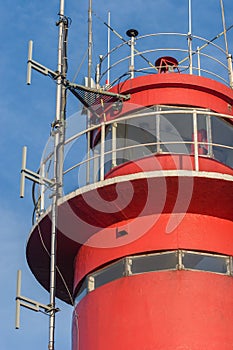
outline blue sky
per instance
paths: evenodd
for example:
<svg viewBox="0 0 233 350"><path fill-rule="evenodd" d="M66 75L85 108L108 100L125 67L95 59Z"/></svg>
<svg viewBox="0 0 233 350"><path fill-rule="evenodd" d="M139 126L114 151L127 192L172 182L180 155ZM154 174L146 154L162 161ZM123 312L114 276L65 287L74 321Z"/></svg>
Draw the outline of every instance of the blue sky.
<svg viewBox="0 0 233 350"><path fill-rule="evenodd" d="M50 126L55 114L55 85L52 80L33 71L32 84L29 88L26 84L27 41L31 38L34 42L34 59L56 71L57 47L57 28L55 24L59 7L59 0L42 0L38 1L28 0L4 0L1 5L1 53L0 60L1 84L0 89L1 93L0 106L1 116L0 145L1 159L0 204L1 230L0 260L1 264L0 277L1 282L0 299L0 346L1 350L12 349L46 349L48 341L48 318L44 315L21 309L21 330L15 331L14 326L16 272L18 268L23 269L22 294L45 304L49 302L49 296L36 281L27 266L25 255L25 247L31 224L32 203L31 198L31 184L27 182L25 199L19 199L19 184L22 146L28 145L28 168L37 171L44 146L49 136ZM188 33L188 0L158 0L150 1L134 0L132 9L132 2L127 0L114 2L99 0L98 3L93 0L93 11L106 21L107 11L111 11L112 26L124 37L127 29L136 28L142 34L161 32L177 32ZM72 18L72 24L69 35L69 65L68 78L72 80L87 49L87 2L66 0L66 15ZM193 0L193 33L211 39L222 30L221 14L219 0ZM58 306L62 311L57 315L56 336L56 349L69 349L71 345L71 323L72 307L58 301ZM98 56L106 51L106 27L94 16L93 20L94 40L94 62ZM233 24L233 0L224 0L227 27ZM71 96L68 106L68 116L74 114L80 107L78 102ZM76 82L81 84L86 71L86 62L81 69ZM229 49L233 54L233 29L228 33ZM112 35L112 44L121 42ZM215 43L222 43L221 39Z"/></svg>

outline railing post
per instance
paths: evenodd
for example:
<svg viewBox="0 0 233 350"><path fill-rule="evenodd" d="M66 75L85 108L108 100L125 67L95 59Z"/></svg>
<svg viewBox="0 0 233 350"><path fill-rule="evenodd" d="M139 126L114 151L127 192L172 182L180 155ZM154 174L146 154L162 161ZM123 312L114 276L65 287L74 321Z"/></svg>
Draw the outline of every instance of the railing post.
<svg viewBox="0 0 233 350"><path fill-rule="evenodd" d="M194 149L194 153L195 167L195 171L199 171L199 167L198 150L198 145L197 122L197 113L195 109L193 112L193 135Z"/></svg>
<svg viewBox="0 0 233 350"><path fill-rule="evenodd" d="M42 182L41 187L41 192L40 207L40 215L43 211L44 213L45 207L45 186L44 182ZM42 163L41 170L41 175L43 179L45 176L45 165L46 164Z"/></svg>
<svg viewBox="0 0 233 350"><path fill-rule="evenodd" d="M192 56L192 35L190 31L188 34L188 46L189 62L189 72L192 76L193 73L193 69Z"/></svg>
<svg viewBox="0 0 233 350"><path fill-rule="evenodd" d="M112 123L112 166L111 166L112 168L116 166L117 165L116 158L116 135L117 123L113 122L115 123Z"/></svg>
<svg viewBox="0 0 233 350"><path fill-rule="evenodd" d="M207 130L207 138L208 146L207 144L208 150L208 155L209 157L213 157L213 152L212 137L212 133L211 120L211 116L209 113L207 116L207 124L206 122Z"/></svg>
<svg viewBox="0 0 233 350"><path fill-rule="evenodd" d="M228 54L227 59L228 64L229 80L230 86L233 90L233 75L232 60L232 55L230 54Z"/></svg>
<svg viewBox="0 0 233 350"><path fill-rule="evenodd" d="M200 49L198 45L197 50L197 55L198 69L198 75L201 76L201 71L200 56Z"/></svg>
<svg viewBox="0 0 233 350"><path fill-rule="evenodd" d="M102 123L101 126L101 138L100 155L100 181L103 181L104 179L104 170L105 152L105 123Z"/></svg>
<svg viewBox="0 0 233 350"><path fill-rule="evenodd" d="M160 136L160 114L156 114L156 152L159 153L160 153L161 146L160 141L161 143ZM159 111L159 107L157 107L157 111Z"/></svg>

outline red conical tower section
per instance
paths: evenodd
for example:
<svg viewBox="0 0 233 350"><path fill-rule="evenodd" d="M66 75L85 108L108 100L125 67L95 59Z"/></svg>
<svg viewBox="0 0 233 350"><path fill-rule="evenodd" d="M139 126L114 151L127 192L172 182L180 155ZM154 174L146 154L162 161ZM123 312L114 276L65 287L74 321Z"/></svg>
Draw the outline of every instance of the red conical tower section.
<svg viewBox="0 0 233 350"><path fill-rule="evenodd" d="M183 59L167 56L157 59L155 64L150 63L151 74L134 77L138 72L131 49L138 37L136 31L130 29L131 57L129 71L130 79L123 82L119 81L107 91L124 96L130 95L128 100L119 98L106 104L101 94L90 107L90 123L88 129L76 135L73 139L88 143L88 156L65 171L66 175L74 169L84 169L87 182L62 197L58 203L57 272L57 297L69 303L75 301L73 317L73 350L164 349L191 349L232 350L233 297L232 259L233 253L233 194L232 188L233 172L233 92L231 86L200 74L207 71L199 64L195 72L191 57L195 52ZM29 265L38 280L45 288L49 289L49 257L46 251L50 246L50 209L48 208L33 228L27 244L27 257Z"/></svg>

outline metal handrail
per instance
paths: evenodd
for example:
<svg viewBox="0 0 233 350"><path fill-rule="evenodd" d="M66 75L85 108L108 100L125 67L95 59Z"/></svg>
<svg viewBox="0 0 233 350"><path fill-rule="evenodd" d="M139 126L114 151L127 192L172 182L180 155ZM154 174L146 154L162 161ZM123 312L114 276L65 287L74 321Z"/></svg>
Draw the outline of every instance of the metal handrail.
<svg viewBox="0 0 233 350"><path fill-rule="evenodd" d="M167 153L176 154L189 154L195 157L195 170L198 171L199 167L198 163L200 157L206 157L213 158L213 146L215 149L224 149L233 151L233 147L226 144L218 143L214 141L203 141L201 142L196 139L190 140L181 140L176 141L168 140L156 140L152 142L147 142L117 147L119 148L105 150L104 143L102 149L100 146L100 152L97 154L91 154L91 156L69 166L68 168L64 169L63 175L65 180L67 175L76 169L81 169L84 165L84 169L93 162L98 162L98 167L97 172L99 172L102 167L102 181L104 178L104 171L103 171L105 162L113 159L113 153L118 154L123 151L129 151L134 149L138 149L146 147L155 147L155 151L151 151L151 154L163 154ZM202 109L198 110L194 109L182 108L177 109L177 108L171 106L171 110L142 110L132 114L124 115L114 120L110 120L93 125L76 133L65 140L65 154L66 152L66 148L76 140L92 131L97 130L101 133L101 129L105 130L111 125L123 123L126 121L132 121L138 118L144 118L153 116L155 117L159 115L166 116L179 114L182 115L190 115L193 119L194 115L198 116L219 117L227 119L232 119L232 116L217 113ZM182 145L186 148L189 144L189 150L187 147L187 152L171 152L163 150L158 151L160 145L166 146L173 145ZM199 155L198 146L203 145L212 151L205 155ZM53 155L51 152L42 160L41 165L46 166L47 163L52 161ZM128 159L128 161L150 156L150 153L139 156L141 155L134 154L132 159ZM43 194L41 190L38 194L38 197L45 196L46 192L45 188ZM93 168L92 171L93 182L96 175ZM190 146L193 145L193 150L190 152ZM109 157L112 153L112 157L110 160ZM101 141L105 143L105 138ZM86 185L85 183L81 187ZM194 131L193 126L192 129ZM225 162L219 161L223 163Z"/></svg>
<svg viewBox="0 0 233 350"><path fill-rule="evenodd" d="M145 117L160 115L181 114L193 114L193 108L192 110L186 109L184 107L183 111L179 106L180 109L169 110L157 111L151 111L151 107L150 109L149 107L147 112L140 111L137 113L128 114L117 118L117 119L112 120L108 120L104 122L104 126L108 126L116 122L118 123L130 119ZM65 146L82 136L89 132L91 132L95 130L100 128L103 123L102 121L101 123L93 125L73 135L67 139L65 140L64 144ZM233 119L233 117L229 115L225 114L220 114L215 112L211 112L206 110L198 109L197 111L199 116L200 115L205 115L207 114L214 117L220 117L226 119ZM46 158L42 160L42 163L45 163L50 160L53 156L53 152L50 152L50 153Z"/></svg>
<svg viewBox="0 0 233 350"><path fill-rule="evenodd" d="M227 71L229 70L225 51L222 47L211 41L200 36L192 35L191 38L193 42L197 41L204 44L195 50L190 51L189 47L183 44L183 48L179 47L161 47L161 43L159 43L160 47L140 51L135 49L134 56L138 58L141 56L146 57L143 55L161 51L166 52L176 51L179 55L185 53L186 56L180 59L180 64L187 60L188 62L190 56L197 55L205 56L208 58L208 62L213 61L217 62L221 66ZM162 32L160 33L155 33L139 36L135 38L136 42L144 41L150 38L172 37L177 36L189 39L189 34L179 33L171 33ZM117 60L101 74L100 75L100 82L110 70L112 71L121 64L127 61L130 61L130 49L126 55L123 54L119 60ZM205 73L209 74L218 79L229 85L228 81L225 77L215 73L215 71L208 70L206 66L202 62L202 67L195 66L192 61L192 68L196 71L200 71L205 74ZM130 46L130 41L125 41L113 48L107 53L103 57L101 61L101 66L110 55L126 46ZM222 63L221 60L216 59L214 55L207 54L200 52L208 47L218 51L222 55L222 59L227 63L226 64ZM119 71L123 71L119 69L116 76L112 79L113 83L109 82L109 86L114 85L121 76L122 78L122 74L119 75ZM135 63L134 71L137 72L141 70L147 70L148 67L138 67ZM152 62L149 69L153 68L154 63ZM154 65L155 71L156 73L156 68ZM154 41L153 44L154 47Z"/></svg>

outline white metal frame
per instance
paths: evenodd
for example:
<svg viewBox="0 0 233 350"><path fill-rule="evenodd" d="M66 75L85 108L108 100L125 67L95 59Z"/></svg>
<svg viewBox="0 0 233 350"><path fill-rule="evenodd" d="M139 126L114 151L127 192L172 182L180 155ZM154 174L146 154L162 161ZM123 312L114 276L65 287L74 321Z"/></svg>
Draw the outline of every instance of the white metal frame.
<svg viewBox="0 0 233 350"><path fill-rule="evenodd" d="M185 270L188 271L194 271L210 273L219 275L223 275L232 277L233 273L232 256L224 255L213 253L208 253L196 251L186 250L182 250L178 249L176 250L164 251L125 257L118 260L119 261L114 262L103 268L93 272L87 275L81 283L80 286L76 292L75 302L75 306L88 294L98 288L95 285L95 277L105 273L113 267L117 265L122 265L122 269L117 277L113 281L112 277L106 282L101 285L103 285L122 278L127 277L132 278L132 276L139 274L172 271L176 270L179 271ZM226 268L226 272L221 272L205 269L195 268L195 266L191 267L185 266L184 259L188 254L196 255L205 258L215 258L225 262ZM147 271L133 272L134 261L141 257L145 262L149 258L155 256L155 257L172 255L172 254L176 256L176 261L173 267L167 268L161 268L155 265L151 266L151 270L149 272Z"/></svg>
<svg viewBox="0 0 233 350"><path fill-rule="evenodd" d="M174 55L178 57L183 57L179 61L179 71L188 71L189 74L194 74L213 77L227 85L232 86L233 77L232 66L232 57L228 52L226 55L226 50L212 41L191 33L189 28L188 34L180 33L165 32L148 34L136 37L131 45L125 40L109 51L101 59L101 64L104 66L105 61L108 61L110 56L117 51L122 51L121 55L121 59L117 60L111 64L105 64L106 70L102 72L99 78L98 83L111 73L112 77L112 81L109 86L114 85L118 80L120 78L117 72L126 73L122 68L122 64L124 64L128 61L131 61L130 68L128 72L132 79L136 73L149 71L157 74L157 68L143 55L148 54L155 54L154 59L163 53L163 55ZM172 47L172 45L167 47L160 47L164 37L170 37L172 43L174 39L186 38L182 48ZM140 46L140 42L151 38L151 50L148 46L148 49L140 51L135 49L135 45L136 41ZM213 39L216 39L223 35L226 32L222 32ZM147 62L147 65L143 66L138 63L142 61ZM214 65L214 70L209 68L213 62L218 63ZM216 73L223 67L224 73L220 74ZM194 63L193 57L197 54L197 63ZM154 39L159 39L157 47ZM206 52L202 52L208 48L211 48ZM126 46L131 46L129 51ZM192 49L195 44L196 49ZM116 72L114 76L114 69L116 69ZM208 51L213 52L209 55ZM188 63L184 65L185 61Z"/></svg>
<svg viewBox="0 0 233 350"><path fill-rule="evenodd" d="M227 145L214 143L211 137L211 118L219 118L230 119L232 116L215 113L208 110L189 108L185 108L175 107L170 110L160 110L159 106L155 106L155 110L142 110L139 112L117 118L117 119L106 121L99 124L93 125L72 136L65 140L64 146L66 147L76 140L84 135L87 135L96 130L100 130L100 142L99 153L94 152L94 150L88 153L88 157L81 161L74 164L68 168L64 169L64 181L67 174L84 166L90 172L89 180L85 185L92 182L103 181L105 177L105 162L107 157L111 154L112 163L112 167L116 167L117 152L154 145L157 149L157 154L161 153L160 146L161 144L168 145L178 144L189 145L194 145L194 150L193 154L195 161L194 171L199 171L199 157L209 157L213 156L213 147L217 147L223 149L229 149L233 154L233 147ZM194 139L191 141L155 141L154 143L142 143L119 148L116 147L116 132L117 124L127 121L134 120L138 118L144 118L152 116L156 117L162 114L165 117L170 115L181 114L184 116L192 114L193 118L193 131ZM202 115L207 118L206 123L208 138L208 142L198 142L197 133L198 129L197 120L197 115ZM45 197L48 189L42 182L38 196L41 202L40 210L42 214L46 208ZM112 148L110 151L105 149L105 144L106 130L109 125L112 129ZM53 151L41 161L41 174L44 174L46 166L53 158ZM208 147L208 155L199 155L198 148L202 143ZM155 121L157 124L157 133L159 133L159 122L161 118L156 118ZM91 162L94 162L93 170L90 166ZM99 178L95 177L99 169ZM159 140L159 134L155 137Z"/></svg>

